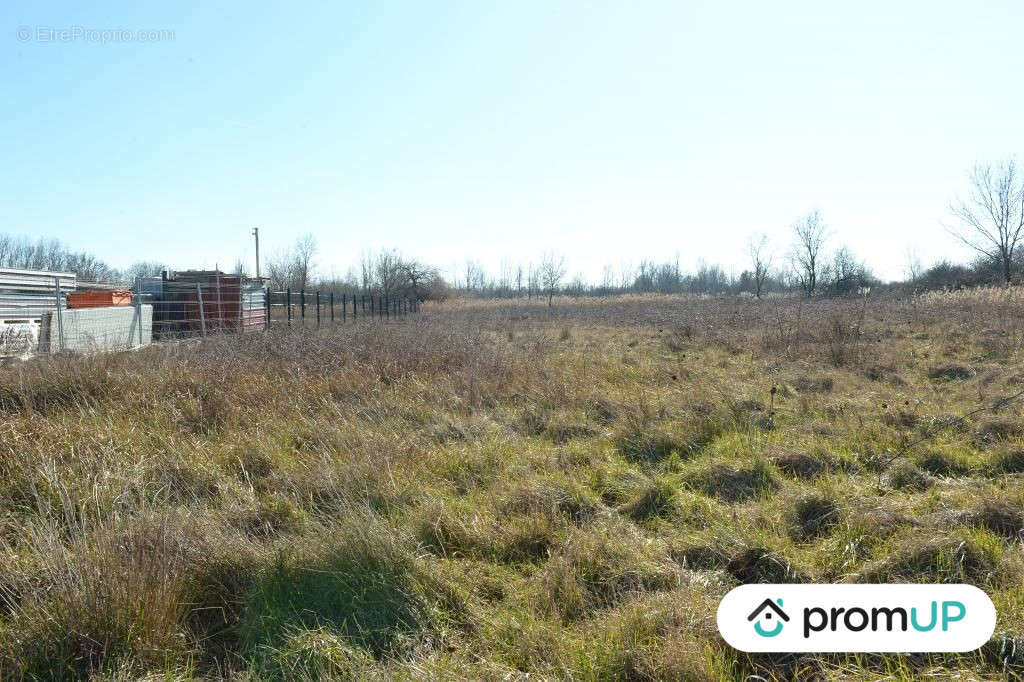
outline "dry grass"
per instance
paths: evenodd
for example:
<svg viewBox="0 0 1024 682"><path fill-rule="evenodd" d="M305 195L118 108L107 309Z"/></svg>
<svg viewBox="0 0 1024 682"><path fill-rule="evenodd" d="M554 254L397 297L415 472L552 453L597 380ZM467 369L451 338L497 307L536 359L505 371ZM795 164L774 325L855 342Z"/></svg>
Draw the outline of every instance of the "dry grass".
<svg viewBox="0 0 1024 682"><path fill-rule="evenodd" d="M1024 675L1022 618L1024 422L1019 402L988 410L999 398L1022 390L1023 299L1017 290L984 290L901 300L807 301L655 296L524 302L454 301L400 321L189 342L88 358L44 358L0 369L0 677L24 678L173 679L517 678L628 679L911 679ZM724 644L713 627L718 598L738 582L845 581L967 581L988 591L1000 611L996 637L979 653L963 656L767 657L741 655Z"/></svg>

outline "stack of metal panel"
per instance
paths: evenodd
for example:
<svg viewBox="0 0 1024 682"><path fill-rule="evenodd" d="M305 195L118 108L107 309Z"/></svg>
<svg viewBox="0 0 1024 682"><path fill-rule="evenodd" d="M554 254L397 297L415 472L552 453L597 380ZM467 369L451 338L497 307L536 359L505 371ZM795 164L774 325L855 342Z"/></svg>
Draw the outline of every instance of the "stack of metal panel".
<svg viewBox="0 0 1024 682"><path fill-rule="evenodd" d="M36 351L40 336L40 323L43 317L56 310L58 302L58 285L62 307L67 294L76 288L76 274L70 273L14 269L0 269L0 358L27 357Z"/></svg>
<svg viewBox="0 0 1024 682"><path fill-rule="evenodd" d="M57 306L57 283L59 282L61 298L77 288L76 273L70 273L13 269L0 269L0 320L9 321L39 321L43 313L55 310Z"/></svg>
<svg viewBox="0 0 1024 682"><path fill-rule="evenodd" d="M139 284L147 300L154 300L154 337L163 339L219 332L224 333L251 332L267 328L266 300L262 282L237 275L229 275L216 270L209 271L190 270L169 273L160 283L143 281Z"/></svg>

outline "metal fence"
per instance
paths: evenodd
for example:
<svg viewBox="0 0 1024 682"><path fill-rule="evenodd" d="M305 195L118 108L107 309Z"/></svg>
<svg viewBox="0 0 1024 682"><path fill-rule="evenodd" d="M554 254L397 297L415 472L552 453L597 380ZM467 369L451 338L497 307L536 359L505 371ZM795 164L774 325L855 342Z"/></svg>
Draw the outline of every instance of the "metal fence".
<svg viewBox="0 0 1024 682"><path fill-rule="evenodd" d="M269 291L260 282L217 272L190 271L173 278L139 278L134 283L105 284L77 282L68 273L58 273L46 284L36 277L26 291L0 287L0 358L23 357L38 353L71 352L80 353L137 348L155 342L223 334L251 333L276 328L319 328L364 322L400 320L421 310L415 297L312 290Z"/></svg>
<svg viewBox="0 0 1024 682"><path fill-rule="evenodd" d="M301 326L317 326L356 323L360 320L385 320L398 319L420 311L418 298L399 295L342 293L285 289L281 291L267 291L267 317L272 325Z"/></svg>

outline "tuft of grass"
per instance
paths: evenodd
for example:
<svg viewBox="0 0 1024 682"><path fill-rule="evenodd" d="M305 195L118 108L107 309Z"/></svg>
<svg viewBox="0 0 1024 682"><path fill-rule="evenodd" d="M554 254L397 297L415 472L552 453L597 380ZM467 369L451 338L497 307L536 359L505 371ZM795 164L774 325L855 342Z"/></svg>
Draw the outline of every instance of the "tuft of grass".
<svg viewBox="0 0 1024 682"><path fill-rule="evenodd" d="M929 368L927 374L930 379L937 380L964 380L969 379L974 376L974 371L969 367L964 365L953 363L946 363Z"/></svg>
<svg viewBox="0 0 1024 682"><path fill-rule="evenodd" d="M751 464L736 467L721 463L713 464L697 470L687 476L687 482L693 489L711 497L715 497L726 502L734 503L767 496L779 487L776 477L767 461L757 461Z"/></svg>
<svg viewBox="0 0 1024 682"><path fill-rule="evenodd" d="M355 646L376 657L398 654L417 639L428 635L434 628L430 603L438 597L438 586L418 560L409 541L372 516L365 513L361 518L354 516L333 529L314 547L295 547L288 553L282 552L259 576L247 598L239 626L241 647L255 657L286 646L296 630L312 630L326 626L338 632L349 646Z"/></svg>
<svg viewBox="0 0 1024 682"><path fill-rule="evenodd" d="M643 488L633 497L618 507L618 511L636 521L641 522L654 518L666 518L671 516L679 510L676 486L666 479L656 479Z"/></svg>
<svg viewBox="0 0 1024 682"><path fill-rule="evenodd" d="M837 499L829 494L816 493L804 496L794 502L788 514L791 535L798 540L807 540L816 538L831 532L840 521L841 508Z"/></svg>
<svg viewBox="0 0 1024 682"><path fill-rule="evenodd" d="M923 491L932 485L932 479L912 462L908 460L902 459L892 464L886 473L885 479L888 486L896 490Z"/></svg>
<svg viewBox="0 0 1024 682"><path fill-rule="evenodd" d="M991 536L975 535L955 535L936 538L923 539L913 536L894 539L888 555L868 566L857 576L861 582L927 582L983 584L990 578L1000 559L1001 549Z"/></svg>

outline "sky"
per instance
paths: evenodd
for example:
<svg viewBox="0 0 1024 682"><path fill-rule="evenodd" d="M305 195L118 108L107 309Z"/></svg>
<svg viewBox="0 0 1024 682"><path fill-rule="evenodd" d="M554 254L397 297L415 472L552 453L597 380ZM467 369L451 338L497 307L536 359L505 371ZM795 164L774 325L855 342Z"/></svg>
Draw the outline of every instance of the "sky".
<svg viewBox="0 0 1024 682"><path fill-rule="evenodd" d="M570 272L596 281L607 263L617 270L643 259L717 262L736 274L746 266L749 235L767 233L778 264L786 259L794 220L818 209L829 227L830 247L848 246L885 279L902 277L910 250L924 262L971 257L946 230L950 200L967 189L966 175L973 164L1017 157L1023 150L1024 2L824 2L360 2L257 3L7 2L0 6L0 232L57 239L120 266L153 259L181 269L254 261L251 227L259 226L263 261L309 232L318 239L318 274L341 275L365 253L385 247L459 273L470 258L496 274L503 263L536 262L546 250L564 254Z"/></svg>

